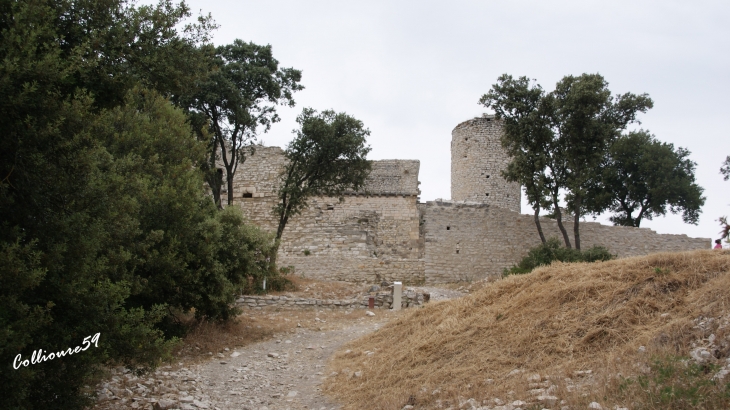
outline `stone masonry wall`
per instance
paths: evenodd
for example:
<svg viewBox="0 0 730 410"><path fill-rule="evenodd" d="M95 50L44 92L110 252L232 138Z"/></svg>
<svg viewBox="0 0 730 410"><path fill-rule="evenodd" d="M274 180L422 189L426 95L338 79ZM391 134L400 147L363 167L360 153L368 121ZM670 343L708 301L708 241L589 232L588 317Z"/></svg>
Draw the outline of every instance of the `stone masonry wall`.
<svg viewBox="0 0 730 410"><path fill-rule="evenodd" d="M371 162L372 168L363 188L360 192L361 195L400 195L417 196L420 194L418 177L420 165L420 161L416 160L380 160Z"/></svg>
<svg viewBox="0 0 730 410"><path fill-rule="evenodd" d="M430 283L440 283L475 280L494 275L501 275L503 269L513 265L526 255L529 249L540 243L533 217L488 204L443 201L439 202L430 201L425 204L419 204L422 214L422 222L425 235L425 282ZM581 222L581 244L584 250L594 245L604 246L619 257L635 256L664 251L684 251L696 249L709 249L711 242L710 238L690 238L685 235L675 235L659 234L647 228L620 227L603 225L593 222ZM541 217L541 224L546 237L562 237L555 220ZM573 222L564 222L572 240Z"/></svg>
<svg viewBox="0 0 730 410"><path fill-rule="evenodd" d="M341 203L337 198L316 197L310 200L307 208L301 214L291 218L285 230L277 258L280 266L294 266L297 273L324 280L344 280L373 283L398 280L408 283L422 283L424 278L422 240L419 234L419 213L417 206L419 161L384 160L373 162L373 168L362 193L349 193ZM280 174L285 164L283 152L279 147L257 147L255 153L239 169L234 180L235 204L241 207L245 215L258 226L273 232L277 226L277 221L271 211L275 204Z"/></svg>
<svg viewBox="0 0 730 410"><path fill-rule="evenodd" d="M499 125L488 116L461 123L454 131L452 145L452 195L462 197L485 191L491 196L478 197L474 202L439 201L417 204L419 162L395 160L373 161L373 169L363 192L346 194L342 203L336 198L312 198L303 213L291 219L285 230L278 256L279 266L294 266L296 273L319 279L375 283L383 281L402 281L406 284L437 283L474 280L501 273L503 269L517 263L539 240L532 216L519 214L519 186L507 184L498 174L507 162L499 145ZM275 203L280 174L285 164L284 151L277 147L256 147L256 152L238 169L234 183L234 202L252 222L272 232L276 229L276 219L271 211ZM663 251L680 251L709 248L710 238L688 238L684 235L660 235L646 228L613 227L584 221L581 225L582 246L603 245L620 257L640 255ZM543 218L542 225L546 236L561 237L555 220ZM565 228L572 234L572 222L565 222Z"/></svg>
<svg viewBox="0 0 730 410"><path fill-rule="evenodd" d="M270 308L286 310L314 308L347 309L367 309L370 296L374 298L374 308L381 308L388 309L392 308L393 302L393 296L391 292L380 292L378 293L359 297L353 299L337 300L306 298L302 298L283 296L274 296L270 295L264 296L242 295L236 301L236 306L246 309L259 309ZM421 306L425 303L424 294L416 292L412 290L404 290L401 295L401 308L405 308Z"/></svg>
<svg viewBox="0 0 730 410"><path fill-rule="evenodd" d="M500 123L493 116L485 115L461 123L452 130L451 155L451 198L455 201L471 201L491 204L519 212L521 203L520 190L519 184L508 182L501 176L501 172L506 169L509 159L501 144L502 128Z"/></svg>

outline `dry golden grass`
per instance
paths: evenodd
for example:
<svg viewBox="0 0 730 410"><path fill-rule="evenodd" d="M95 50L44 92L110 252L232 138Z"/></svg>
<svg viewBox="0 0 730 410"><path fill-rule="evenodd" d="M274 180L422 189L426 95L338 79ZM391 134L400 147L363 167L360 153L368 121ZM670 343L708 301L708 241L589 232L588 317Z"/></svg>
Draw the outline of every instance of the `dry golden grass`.
<svg viewBox="0 0 730 410"><path fill-rule="evenodd" d="M641 407L637 399L618 397L617 372L627 376L642 371L638 363L648 363L652 354L687 354L691 342L710 336L693 321L699 317L720 317L730 312L730 251L696 251L687 253L659 254L591 264L553 264L526 275L514 276L487 286L461 299L436 303L405 314L379 331L344 346L352 352L336 354L330 367L340 375L327 380L324 387L349 409L361 408L362 402L374 409L399 409L409 401L419 408L436 407L437 401L458 405L458 398L528 400L526 375L537 373L555 383L558 390L554 394L580 409L596 398L610 408L620 400L634 400L634 405ZM578 370L592 370L584 395L567 391L564 379ZM639 346L647 346L648 353L638 353ZM362 377L351 377L354 371L362 371ZM522 374L509 374L516 369L525 370ZM729 353L726 349L720 354L724 359ZM370 356L362 355L365 351L376 352ZM717 336L724 337L722 328Z"/></svg>

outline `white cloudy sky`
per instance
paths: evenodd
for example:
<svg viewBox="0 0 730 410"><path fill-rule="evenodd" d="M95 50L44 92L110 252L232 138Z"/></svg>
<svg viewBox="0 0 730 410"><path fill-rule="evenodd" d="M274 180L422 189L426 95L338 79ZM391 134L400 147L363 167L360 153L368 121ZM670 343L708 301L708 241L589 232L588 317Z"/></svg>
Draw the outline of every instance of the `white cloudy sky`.
<svg viewBox="0 0 730 410"><path fill-rule="evenodd" d="M719 230L717 217L730 214L730 181L723 181L719 171L723 159L730 154L730 136L728 131L730 83L730 2L724 1L430 1L263 1L187 0L194 12L211 13L220 26L213 40L218 46L239 39L273 46L274 54L283 67L302 69L305 90L295 95L296 109L280 108L282 119L263 139L266 145L285 146L291 138L296 116L303 107L344 111L363 121L370 130L371 159L420 159L421 201L450 197L450 133L458 123L486 112L477 102L502 73L530 76L549 91L563 75L599 72L605 77L613 93L647 93L654 99L655 108L640 117L642 128L649 129L661 140L689 149L697 166L697 182L704 188L707 200L698 226L684 225L678 215L641 223L661 233L685 233L691 236L716 238ZM531 212L523 202L523 213Z"/></svg>

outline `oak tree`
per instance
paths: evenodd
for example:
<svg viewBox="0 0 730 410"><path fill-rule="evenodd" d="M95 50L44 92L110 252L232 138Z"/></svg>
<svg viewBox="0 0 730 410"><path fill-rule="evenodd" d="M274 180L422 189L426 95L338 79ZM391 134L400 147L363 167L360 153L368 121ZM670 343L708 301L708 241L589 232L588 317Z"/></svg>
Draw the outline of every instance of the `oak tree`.
<svg viewBox="0 0 730 410"><path fill-rule="evenodd" d="M639 130L620 137L610 147L604 163L599 167L598 184L597 189L588 189L586 209L602 212L606 208L615 214L609 218L616 225L639 227L642 220L664 215L668 212L681 213L684 223L697 224L701 207L706 200L702 195L703 190L695 181L694 171L697 164L689 159L689 151L680 147L675 149L673 144L662 143L647 131Z"/></svg>
<svg viewBox="0 0 730 410"><path fill-rule="evenodd" d="M122 364L135 369L152 368L169 355L176 340L170 326L174 312L191 311L214 320L231 317L233 293L243 278L269 268L264 254L271 249L271 238L244 224L233 208L219 213L203 190L204 182L198 166L204 159L206 146L197 141L182 110L173 104L196 79L205 60L200 53L209 20L185 28L179 24L190 15L187 6L164 1L155 6L138 6L123 0L33 0L3 2L0 13L0 204L0 357L9 358L0 365L0 409L78 409L90 406L94 398L85 387L102 365ZM19 353L26 359L36 348L53 353L80 345L85 336L102 333L98 347L60 359L14 369L12 361Z"/></svg>
<svg viewBox="0 0 730 410"><path fill-rule="evenodd" d="M585 214L585 208L582 203L595 175L596 170L613 142L630 123L635 122L637 113L644 112L653 107L653 103L647 94L637 95L630 93L612 96L605 79L600 74L584 74L578 77L566 76L560 81L550 96L554 105L552 122L558 136L558 151L565 161L567 173L565 181L565 188L568 194L568 205L572 208L574 217L574 237L576 249L580 249L580 217Z"/></svg>
<svg viewBox="0 0 730 410"><path fill-rule="evenodd" d="M544 90L538 85L533 85L527 77L514 78L506 74L499 77L497 84L493 85L492 89L480 99L480 103L493 109L498 117L503 121L504 136L502 143L511 160L502 176L509 181L519 183L524 187L528 202L533 207L535 224L542 243L546 243L539 217L541 210L549 209L552 205L548 199L553 192L556 202L558 191L555 178L552 178L552 173L546 173L546 168L554 166L550 153L550 146L554 140L554 135L550 128L544 104ZM557 217L558 225L564 234L565 242L570 243L559 213Z"/></svg>
<svg viewBox="0 0 730 410"><path fill-rule="evenodd" d="M526 187L533 207L541 202L536 199L542 194L534 187L545 187L544 194L549 196L567 247L571 246L569 238L561 222L562 217L559 205L560 193L566 191L566 200L574 216L574 239L576 248L580 250L580 218L586 211L583 201L587 191L595 182L595 171L613 142L628 125L636 120L636 114L652 107L652 101L646 94L636 95L630 93L612 96L603 77L598 74L584 74L578 77L566 76L558 82L554 91L545 94L539 86L529 86L529 80L525 77L515 80L509 75L501 76L490 92L479 101L484 105L494 109L497 117L505 119L506 126L502 143L515 158L507 172L513 172L513 180L525 181L532 180Z"/></svg>
<svg viewBox="0 0 730 410"><path fill-rule="evenodd" d="M307 201L314 196L341 197L348 190L356 191L362 188L372 166L366 158L371 149L366 143L366 137L371 133L364 127L362 122L349 115L328 110L319 113L311 108L306 108L297 118L300 128L295 131L296 137L287 147L285 153L287 163L282 174L278 195L278 203L273 210L278 219L276 238L277 242L281 239L286 225L291 217L301 212L307 205Z"/></svg>
<svg viewBox="0 0 730 410"><path fill-rule="evenodd" d="M282 105L294 106L293 93L304 88L300 84L301 72L292 68L279 68L279 62L273 57L271 45L262 46L236 39L232 44L220 46L215 49L208 72L196 85L192 93L184 99L194 124L205 127L208 132L204 133L199 128L199 135L207 139L209 156L205 167L207 181L213 192L214 200L220 208L223 176L217 167L219 160L223 165L227 187L227 205L233 204L233 180L239 165L245 161L247 155L253 154L257 135L270 129L271 124L280 121L275 106Z"/></svg>

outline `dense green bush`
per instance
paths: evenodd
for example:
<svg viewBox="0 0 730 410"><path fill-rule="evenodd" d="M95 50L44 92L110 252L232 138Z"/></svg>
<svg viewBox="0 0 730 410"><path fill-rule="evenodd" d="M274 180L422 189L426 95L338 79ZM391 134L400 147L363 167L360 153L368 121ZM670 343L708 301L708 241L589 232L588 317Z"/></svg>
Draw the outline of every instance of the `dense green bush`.
<svg viewBox="0 0 730 410"><path fill-rule="evenodd" d="M241 294L265 294L274 291L293 291L297 289L293 281L288 277L293 271L292 269L285 267L277 269L272 269L271 271L267 272L265 276L256 278L251 277L249 281L245 283L241 290ZM264 288L264 277L266 280L266 288Z"/></svg>
<svg viewBox="0 0 730 410"><path fill-rule="evenodd" d="M578 250L561 246L561 242L556 238L550 238L544 243L536 247L530 249L527 255L516 265L508 269L504 268L503 276L528 273L539 266L550 265L553 261L568 262L586 262L605 261L615 258L605 247L595 246L586 250Z"/></svg>
<svg viewBox="0 0 730 410"><path fill-rule="evenodd" d="M101 364L122 364L138 369L152 368L168 356L176 340L170 326L173 312L194 311L197 316L224 321L236 312L230 307L239 287L251 278L259 279L272 271L272 238L246 223L234 207L220 213L205 192L199 164L205 160L206 145L197 140L183 111L170 103L191 80L199 57L199 32L191 28L182 35L175 28L188 14L186 6L163 2L158 7L134 6L119 0L32 0L23 2L0 0L0 253L0 409L80 409L92 400L83 387ZM83 338L100 333L98 343L85 351L25 366L14 364L14 358L30 359L34 351L56 352L82 345Z"/></svg>

